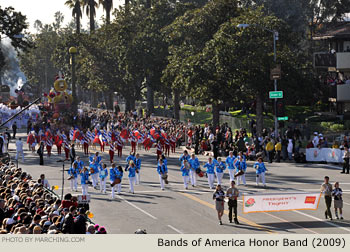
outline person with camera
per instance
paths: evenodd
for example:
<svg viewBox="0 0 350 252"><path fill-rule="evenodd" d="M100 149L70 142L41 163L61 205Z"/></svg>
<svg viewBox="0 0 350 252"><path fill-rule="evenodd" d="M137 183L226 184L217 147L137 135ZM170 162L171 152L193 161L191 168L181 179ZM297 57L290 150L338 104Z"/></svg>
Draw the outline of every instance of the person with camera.
<svg viewBox="0 0 350 252"><path fill-rule="evenodd" d="M239 191L235 186L235 181L231 181L231 187L227 190L226 195L226 196L228 199L229 214L228 215L230 223L232 223L232 209L235 216L234 219L235 224L239 224L238 220L237 209L237 199L239 195Z"/></svg>
<svg viewBox="0 0 350 252"><path fill-rule="evenodd" d="M220 226L221 224L222 226L222 221L221 219L223 215L224 211L224 204L225 192L222 190L221 185L218 184L216 187L216 189L213 195L213 200L215 200L215 206L218 216Z"/></svg>

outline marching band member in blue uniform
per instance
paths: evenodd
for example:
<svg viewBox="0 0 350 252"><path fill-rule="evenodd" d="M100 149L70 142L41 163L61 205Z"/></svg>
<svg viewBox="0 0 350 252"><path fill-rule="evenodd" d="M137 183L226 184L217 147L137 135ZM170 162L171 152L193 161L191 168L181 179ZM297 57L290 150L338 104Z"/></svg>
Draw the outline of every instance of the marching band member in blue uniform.
<svg viewBox="0 0 350 252"><path fill-rule="evenodd" d="M135 162L136 170L137 168L136 177L136 183L137 185L140 184L140 175L141 163L141 159L139 154L136 154Z"/></svg>
<svg viewBox="0 0 350 252"><path fill-rule="evenodd" d="M188 183L189 177L190 165L186 159L184 160L183 160L180 170L182 171L182 175L184 183L184 186L187 191L188 187Z"/></svg>
<svg viewBox="0 0 350 252"><path fill-rule="evenodd" d="M208 161L204 166L207 170L206 172L208 177L208 181L210 189L212 189L214 188L215 172L215 164L212 159L212 157L209 157Z"/></svg>
<svg viewBox="0 0 350 252"><path fill-rule="evenodd" d="M109 169L109 173L110 183L112 184L117 177L116 173L117 169L115 163L112 163L112 167ZM115 186L111 186L111 199L114 199L115 197L115 190L117 185L113 185Z"/></svg>
<svg viewBox="0 0 350 252"><path fill-rule="evenodd" d="M161 190L164 190L164 184L165 176L167 176L167 172L168 172L167 166L163 163L163 159L159 159L157 169L157 171L159 175Z"/></svg>
<svg viewBox="0 0 350 252"><path fill-rule="evenodd" d="M89 176L89 172L87 168L85 166L82 171L80 173L81 182L82 190L82 195L88 195L88 188Z"/></svg>
<svg viewBox="0 0 350 252"><path fill-rule="evenodd" d="M72 163L77 163L77 165L80 172L84 167L84 163L81 159L80 161L80 156L76 156L76 160Z"/></svg>
<svg viewBox="0 0 350 252"><path fill-rule="evenodd" d="M117 194L120 194L121 193L122 185L123 172L123 168L120 166L119 165L116 169L116 177L120 179L122 181L118 184L117 185Z"/></svg>
<svg viewBox="0 0 350 252"><path fill-rule="evenodd" d="M230 178L230 182L233 181L234 181L235 166L234 165L235 156L233 155L233 151L231 151L230 150L229 155L226 159L226 161L225 161L228 168Z"/></svg>
<svg viewBox="0 0 350 252"><path fill-rule="evenodd" d="M78 175L80 172L78 168L78 164L77 163L73 163L71 167L69 168L68 173L70 176L69 181L70 179L70 184L72 192L74 187L75 191L77 191L77 185Z"/></svg>
<svg viewBox="0 0 350 252"><path fill-rule="evenodd" d="M99 171L101 168L101 156L99 156L99 152L96 152L95 155L90 156L89 160L90 164L90 171L92 179L92 183L95 190L96 188L98 183L98 179Z"/></svg>
<svg viewBox="0 0 350 252"><path fill-rule="evenodd" d="M131 152L130 151L130 155L126 158L126 162L127 164L126 169L129 165L130 161L133 161L135 164L136 156L135 158L135 153Z"/></svg>
<svg viewBox="0 0 350 252"><path fill-rule="evenodd" d="M237 174L240 171L245 172L241 175L236 177L237 181L236 184L239 185L241 181L242 181L245 186L246 184L246 182L245 175L247 167L246 160L241 152L240 153L239 157L238 155L235 162L236 170Z"/></svg>
<svg viewBox="0 0 350 252"><path fill-rule="evenodd" d="M215 170L217 179L217 185L222 185L222 179L224 175L224 172L226 168L225 162L224 164L219 156L218 161L214 162L216 167L216 172Z"/></svg>
<svg viewBox="0 0 350 252"><path fill-rule="evenodd" d="M130 173L128 175L130 188L129 191L134 194L134 187L136 180L136 167L134 161L131 160L129 164L129 166L126 170Z"/></svg>
<svg viewBox="0 0 350 252"><path fill-rule="evenodd" d="M266 187L265 180L265 173L267 170L263 162L263 161L262 157L259 157L257 162L254 164L254 168L256 169L256 176L257 174L256 181L256 185L259 186L259 180L261 179L262 182L264 187Z"/></svg>
<svg viewBox="0 0 350 252"><path fill-rule="evenodd" d="M199 169L200 169L200 164L198 158L195 156L194 152L192 155L191 153L191 158L187 160L191 167L189 173L192 186L195 187L197 184L197 174L196 170Z"/></svg>
<svg viewBox="0 0 350 252"><path fill-rule="evenodd" d="M107 165L105 164L103 164L103 166L99 173L100 181L100 191L104 193L105 195L106 191L106 181L108 176L108 172Z"/></svg>
<svg viewBox="0 0 350 252"><path fill-rule="evenodd" d="M179 159L182 163L184 161L182 160L187 160L187 162L190 158L189 154L188 154L187 150L184 150L183 154L182 154Z"/></svg>

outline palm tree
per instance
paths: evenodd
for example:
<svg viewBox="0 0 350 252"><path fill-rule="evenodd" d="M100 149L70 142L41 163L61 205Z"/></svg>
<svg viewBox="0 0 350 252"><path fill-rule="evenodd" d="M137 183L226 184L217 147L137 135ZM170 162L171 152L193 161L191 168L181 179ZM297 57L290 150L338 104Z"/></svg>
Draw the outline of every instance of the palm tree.
<svg viewBox="0 0 350 252"><path fill-rule="evenodd" d="M82 5L81 0L67 0L65 3L65 5L72 9L72 15L75 19L76 23L76 33L79 34L80 34L80 19L82 18L81 3Z"/></svg>
<svg viewBox="0 0 350 252"><path fill-rule="evenodd" d="M103 6L103 8L106 12L106 23L109 24L110 24L110 15L113 8L113 0L99 0L99 4Z"/></svg>
<svg viewBox="0 0 350 252"><path fill-rule="evenodd" d="M97 9L99 5L98 4L95 0L82 0L83 6L85 7L86 15L89 16L90 20L90 33L94 31L95 29L95 25L96 7Z"/></svg>

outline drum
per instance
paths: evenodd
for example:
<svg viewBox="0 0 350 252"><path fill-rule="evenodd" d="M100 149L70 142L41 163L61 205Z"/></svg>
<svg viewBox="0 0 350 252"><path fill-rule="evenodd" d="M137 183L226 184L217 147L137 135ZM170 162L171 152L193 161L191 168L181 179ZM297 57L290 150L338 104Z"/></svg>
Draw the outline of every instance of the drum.
<svg viewBox="0 0 350 252"><path fill-rule="evenodd" d="M168 184L168 179L167 181L168 176L167 173L165 173L161 175L162 179L164 180L165 184Z"/></svg>
<svg viewBox="0 0 350 252"><path fill-rule="evenodd" d="M244 174L244 171L243 170L239 170L234 176L235 178Z"/></svg>
<svg viewBox="0 0 350 252"><path fill-rule="evenodd" d="M121 183L121 179L120 178L116 178L111 184L111 188L112 187L117 184Z"/></svg>

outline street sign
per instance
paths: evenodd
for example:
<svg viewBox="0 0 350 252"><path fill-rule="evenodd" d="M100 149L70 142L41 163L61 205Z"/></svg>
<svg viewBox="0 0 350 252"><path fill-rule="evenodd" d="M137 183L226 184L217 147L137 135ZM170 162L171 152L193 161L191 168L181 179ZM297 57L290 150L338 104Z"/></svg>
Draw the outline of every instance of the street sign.
<svg viewBox="0 0 350 252"><path fill-rule="evenodd" d="M277 65L276 67L270 70L270 79L272 80L276 80L281 79L281 65Z"/></svg>
<svg viewBox="0 0 350 252"><path fill-rule="evenodd" d="M279 122L280 121L287 121L288 120L288 116L284 116L286 117L279 117L277 118Z"/></svg>
<svg viewBox="0 0 350 252"><path fill-rule="evenodd" d="M78 202L78 204L85 204L90 203L90 195L79 195L77 196Z"/></svg>
<svg viewBox="0 0 350 252"><path fill-rule="evenodd" d="M279 98L283 98L283 91L270 91L269 94L269 98L272 99Z"/></svg>

